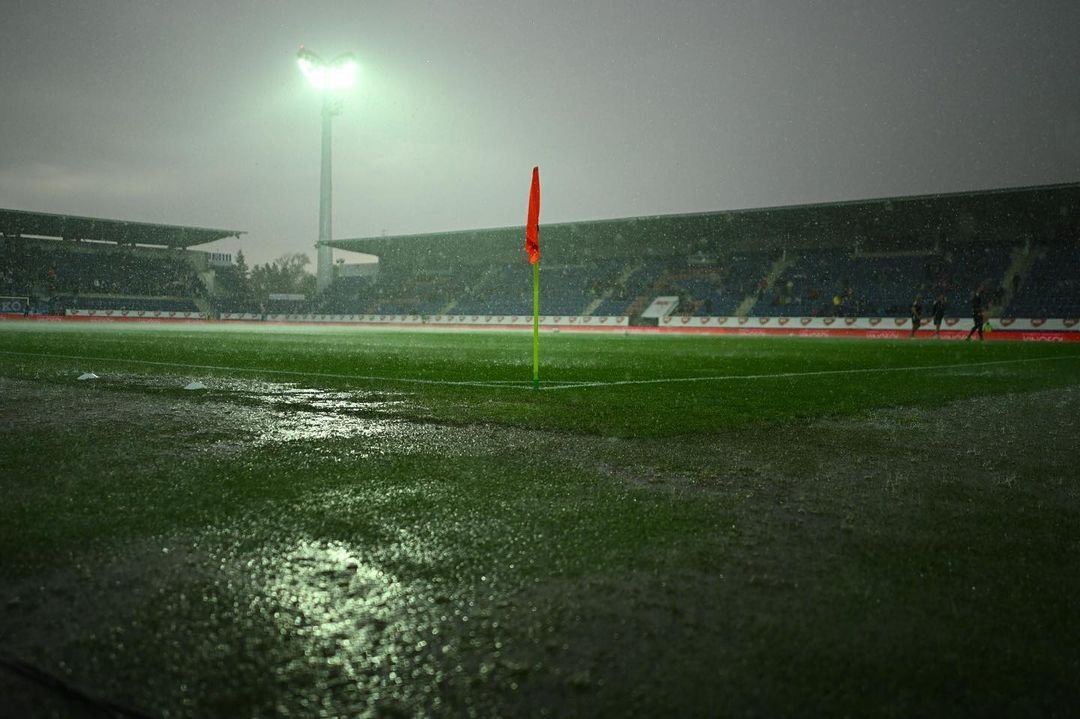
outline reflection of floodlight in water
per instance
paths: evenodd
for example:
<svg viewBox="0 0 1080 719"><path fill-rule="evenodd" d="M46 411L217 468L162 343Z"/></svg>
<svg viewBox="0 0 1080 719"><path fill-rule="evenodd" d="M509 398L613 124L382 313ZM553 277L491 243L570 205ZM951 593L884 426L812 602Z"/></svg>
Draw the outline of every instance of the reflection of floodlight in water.
<svg viewBox="0 0 1080 719"><path fill-rule="evenodd" d="M297 56L298 65L309 83L323 93L322 118L322 145L319 224L317 275L317 287L319 291L325 290L332 283L333 259L332 249L327 243L332 239L331 226L332 199L331 180L331 151L332 117L340 112L340 104L334 96L335 91L344 90L352 85L359 66L351 53L342 54L330 62L324 62L319 55L301 46Z"/></svg>
<svg viewBox="0 0 1080 719"><path fill-rule="evenodd" d="M325 62L315 53L302 46L297 56L299 67L312 86L321 90L339 90L349 88L353 83L358 69L358 65L351 52L339 56L329 63Z"/></svg>

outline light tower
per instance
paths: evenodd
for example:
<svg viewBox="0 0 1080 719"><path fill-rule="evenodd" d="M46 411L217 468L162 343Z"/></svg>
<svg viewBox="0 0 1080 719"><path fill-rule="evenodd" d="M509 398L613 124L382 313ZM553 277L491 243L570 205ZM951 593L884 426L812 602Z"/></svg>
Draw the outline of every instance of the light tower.
<svg viewBox="0 0 1080 719"><path fill-rule="evenodd" d="M358 68L356 61L351 53L342 54L330 62L325 62L315 53L301 46L297 56L298 65L310 84L322 93L321 177L320 182L319 229L317 249L317 289L321 292L332 283L333 261L332 248L327 244L332 238L332 182L331 157L332 118L341 112L341 100L338 93L352 85Z"/></svg>

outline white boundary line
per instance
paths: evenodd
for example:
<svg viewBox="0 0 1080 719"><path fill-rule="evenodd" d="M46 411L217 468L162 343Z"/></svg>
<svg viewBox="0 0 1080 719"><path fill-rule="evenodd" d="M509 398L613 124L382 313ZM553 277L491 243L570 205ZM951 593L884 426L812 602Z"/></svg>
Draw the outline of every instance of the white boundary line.
<svg viewBox="0 0 1080 719"><path fill-rule="evenodd" d="M1044 357L964 363L874 368L861 368L799 372L784 372L768 374L733 375L723 375L696 377L637 380L622 380L602 382L589 382L565 383L560 387L548 386L548 390L554 390L625 385L634 385L744 380L772 379L857 374L960 369L1080 358L1080 355L1064 355L1053 357Z"/></svg>
<svg viewBox="0 0 1080 719"><path fill-rule="evenodd" d="M812 377L901 372L950 370L1073 359L1079 359L1080 355L1070 355L949 364L870 368L861 368L740 375L719 375L694 377L604 381L561 381L541 384L541 391L636 385L647 385ZM442 380L328 373L191 364L118 358L8 351L0 350L0 355L73 360L85 362L113 362L198 370L324 378L429 385L480 387L503 389L532 390L531 381L500 380L487 382Z"/></svg>

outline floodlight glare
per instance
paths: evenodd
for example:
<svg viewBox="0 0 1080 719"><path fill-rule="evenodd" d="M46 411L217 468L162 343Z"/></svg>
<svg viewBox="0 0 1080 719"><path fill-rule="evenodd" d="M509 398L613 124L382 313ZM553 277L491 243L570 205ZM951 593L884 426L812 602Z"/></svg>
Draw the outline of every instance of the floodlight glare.
<svg viewBox="0 0 1080 719"><path fill-rule="evenodd" d="M342 107L341 99L337 92L350 87L358 70L358 65L352 53L341 54L330 62L324 62L320 56L301 45L296 59L302 72L312 86L321 91L322 109L322 142L319 215L317 282L317 290L322 293L331 285L333 277L333 252L328 243L332 240L332 188L331 155L332 121L334 116L340 114Z"/></svg>
<svg viewBox="0 0 1080 719"><path fill-rule="evenodd" d="M315 53L302 47L299 52L297 58L299 67L312 86L321 90L341 90L351 86L358 70L358 65L351 52L339 56L329 63L325 62Z"/></svg>

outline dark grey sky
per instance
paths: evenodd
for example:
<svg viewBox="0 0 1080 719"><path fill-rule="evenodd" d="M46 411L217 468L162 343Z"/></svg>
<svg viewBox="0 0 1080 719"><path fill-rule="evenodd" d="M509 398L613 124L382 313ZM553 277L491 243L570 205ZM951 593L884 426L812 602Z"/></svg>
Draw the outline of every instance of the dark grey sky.
<svg viewBox="0 0 1080 719"><path fill-rule="evenodd" d="M17 0L4 3L0 69L0 207L247 230L248 237L223 243L259 263L289 251L310 251L318 232L319 102L294 65L300 42L327 56L352 50L361 64L360 79L335 122L335 238L522 224L532 165L542 166L544 222L703 211L1080 180L1080 4L1077 0L979 1L781 0L734 2L579 1L365 2Z"/></svg>

